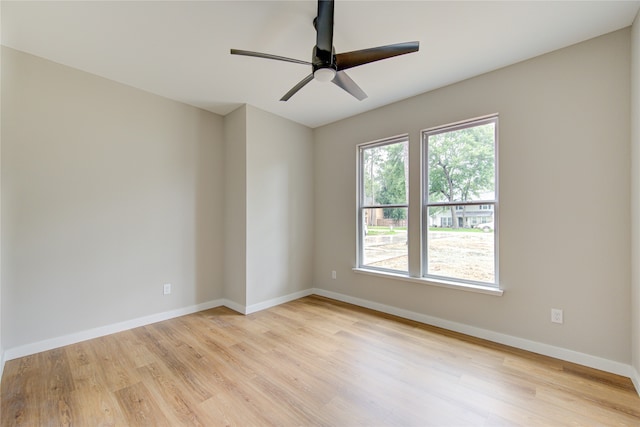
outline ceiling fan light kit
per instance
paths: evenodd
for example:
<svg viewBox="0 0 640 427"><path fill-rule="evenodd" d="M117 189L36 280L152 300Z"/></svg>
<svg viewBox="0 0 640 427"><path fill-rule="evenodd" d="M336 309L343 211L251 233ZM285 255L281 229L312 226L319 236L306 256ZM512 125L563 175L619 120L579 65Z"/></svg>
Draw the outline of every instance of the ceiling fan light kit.
<svg viewBox="0 0 640 427"><path fill-rule="evenodd" d="M327 82L331 81L335 78L337 71L332 68L326 67L328 68L320 68L314 71L313 75L315 80L321 82Z"/></svg>
<svg viewBox="0 0 640 427"><path fill-rule="evenodd" d="M313 49L311 62L258 52L234 49L229 50L231 54L249 56L295 63L312 66L312 73L304 78L282 97L280 101L286 101L312 80L323 82L332 82L360 101L368 97L366 93L348 76L344 70L377 61L409 53L419 51L419 42L415 41L371 48L344 53L336 54L333 46L334 18L334 0L319 0L317 16L313 22L316 32L316 44Z"/></svg>

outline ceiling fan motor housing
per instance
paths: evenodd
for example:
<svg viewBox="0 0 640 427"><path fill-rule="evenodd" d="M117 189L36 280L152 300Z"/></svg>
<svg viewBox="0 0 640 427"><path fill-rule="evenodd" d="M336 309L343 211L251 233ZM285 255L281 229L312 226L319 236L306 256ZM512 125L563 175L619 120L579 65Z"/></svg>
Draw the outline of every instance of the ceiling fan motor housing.
<svg viewBox="0 0 640 427"><path fill-rule="evenodd" d="M312 64L312 68L314 79L321 82L328 82L333 80L337 72L337 67L335 63L335 57L334 52L328 52L315 46L313 49Z"/></svg>
<svg viewBox="0 0 640 427"><path fill-rule="evenodd" d="M319 69L324 68L331 68L337 72L337 67L335 63L335 57L334 52L328 52L324 50L320 49L316 46L314 46L313 51L312 60L312 64L313 72Z"/></svg>

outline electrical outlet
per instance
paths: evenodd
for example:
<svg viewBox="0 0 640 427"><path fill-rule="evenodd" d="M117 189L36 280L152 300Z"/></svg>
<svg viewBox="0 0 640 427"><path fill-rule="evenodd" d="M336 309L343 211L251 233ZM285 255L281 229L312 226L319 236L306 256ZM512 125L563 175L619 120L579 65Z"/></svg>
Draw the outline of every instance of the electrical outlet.
<svg viewBox="0 0 640 427"><path fill-rule="evenodd" d="M563 323L563 310L561 309L551 309L551 322L561 324Z"/></svg>
<svg viewBox="0 0 640 427"><path fill-rule="evenodd" d="M332 271L331 275L332 279L336 280L335 279L337 278L337 274L335 270L333 271Z"/></svg>
<svg viewBox="0 0 640 427"><path fill-rule="evenodd" d="M171 284L169 283L167 283L163 285L163 294L166 295L171 294Z"/></svg>

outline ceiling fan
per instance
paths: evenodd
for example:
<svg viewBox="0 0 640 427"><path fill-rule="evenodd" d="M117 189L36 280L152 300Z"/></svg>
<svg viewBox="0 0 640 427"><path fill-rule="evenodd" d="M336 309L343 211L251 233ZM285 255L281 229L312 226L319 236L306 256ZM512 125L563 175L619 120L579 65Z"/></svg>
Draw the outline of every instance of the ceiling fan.
<svg viewBox="0 0 640 427"><path fill-rule="evenodd" d="M312 66L312 73L304 78L283 96L280 100L285 102L312 80L324 82L332 82L359 100L367 98L366 93L346 74L344 70L388 58L418 51L420 46L418 41L401 43L336 54L333 46L334 14L334 0L318 0L318 9L317 16L313 22L317 35L311 62L263 53L236 49L231 49L230 54L258 57Z"/></svg>

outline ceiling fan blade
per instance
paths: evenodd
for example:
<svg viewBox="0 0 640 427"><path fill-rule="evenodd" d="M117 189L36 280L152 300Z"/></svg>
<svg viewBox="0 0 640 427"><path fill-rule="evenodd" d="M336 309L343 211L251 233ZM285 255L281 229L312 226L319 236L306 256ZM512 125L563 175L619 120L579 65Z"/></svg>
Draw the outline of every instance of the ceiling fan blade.
<svg viewBox="0 0 640 427"><path fill-rule="evenodd" d="M318 12L316 20L314 22L317 34L316 45L318 49L332 54L333 42L334 16L334 0L318 0Z"/></svg>
<svg viewBox="0 0 640 427"><path fill-rule="evenodd" d="M409 42L377 47L355 51L337 54L335 55L337 68L339 71L369 63L393 57L418 51L419 49L419 41L412 41L414 42Z"/></svg>
<svg viewBox="0 0 640 427"><path fill-rule="evenodd" d="M264 53L235 49L231 49L230 53L234 55L239 55L257 57L261 58L277 60L282 61L296 63L304 65L313 65L309 62L295 59L274 55Z"/></svg>
<svg viewBox="0 0 640 427"><path fill-rule="evenodd" d="M356 98L361 101L367 98L367 94L343 71L338 71L332 82Z"/></svg>
<svg viewBox="0 0 640 427"><path fill-rule="evenodd" d="M313 73L306 77L296 85L283 96L280 100L281 101L286 101L288 100L303 87L312 80L313 80L314 76Z"/></svg>

